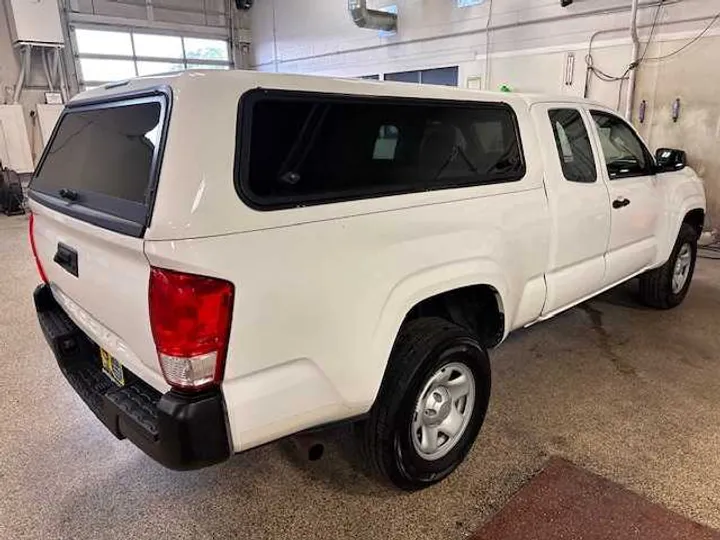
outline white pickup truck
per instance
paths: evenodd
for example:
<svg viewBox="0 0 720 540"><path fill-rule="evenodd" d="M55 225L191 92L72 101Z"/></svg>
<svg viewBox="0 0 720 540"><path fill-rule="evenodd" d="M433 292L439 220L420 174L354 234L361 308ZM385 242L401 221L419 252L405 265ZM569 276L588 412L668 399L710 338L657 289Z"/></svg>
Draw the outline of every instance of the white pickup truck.
<svg viewBox="0 0 720 540"><path fill-rule="evenodd" d="M211 465L257 445L342 421L355 421L364 451L372 467L401 489L420 489L444 478L465 458L483 422L492 388L487 350L500 344L509 332L540 321L638 275L642 302L662 309L679 305L689 289L705 212L704 186L678 150L660 149L654 158L631 125L604 106L576 99L487 93L460 89L237 71L194 72L115 83L80 94L65 108L30 185L30 238L42 283L33 294L40 324L66 378L99 419L119 438L127 438L168 468L187 469Z"/></svg>

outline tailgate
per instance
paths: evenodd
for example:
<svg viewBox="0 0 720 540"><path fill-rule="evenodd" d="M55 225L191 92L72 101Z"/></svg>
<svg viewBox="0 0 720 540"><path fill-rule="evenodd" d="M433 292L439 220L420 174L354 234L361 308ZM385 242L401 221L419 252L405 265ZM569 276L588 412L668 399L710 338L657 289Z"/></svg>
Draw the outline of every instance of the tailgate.
<svg viewBox="0 0 720 540"><path fill-rule="evenodd" d="M146 95L68 107L61 117L30 185L30 204L33 215L33 235L38 259L56 299L74 321L90 338L116 358L129 370L159 390L168 388L160 372L149 320L148 293L150 266L144 252L143 235L149 221L157 178L168 103L165 96L155 93Z"/></svg>

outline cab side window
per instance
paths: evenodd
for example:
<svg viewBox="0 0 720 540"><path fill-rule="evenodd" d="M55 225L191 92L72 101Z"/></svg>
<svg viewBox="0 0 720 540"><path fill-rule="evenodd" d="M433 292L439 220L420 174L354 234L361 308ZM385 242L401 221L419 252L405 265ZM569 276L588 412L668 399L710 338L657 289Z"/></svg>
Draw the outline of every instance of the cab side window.
<svg viewBox="0 0 720 540"><path fill-rule="evenodd" d="M653 174L652 158L641 140L624 120L608 113L597 111L590 112L596 125L610 180L639 176L644 176Z"/></svg>
<svg viewBox="0 0 720 540"><path fill-rule="evenodd" d="M597 181L597 170L589 135L579 111L575 109L553 109L548 112L563 173L567 181L582 183L593 183Z"/></svg>
<svg viewBox="0 0 720 540"><path fill-rule="evenodd" d="M351 96L263 89L250 91L243 96L239 109L241 135L238 139L236 180L239 193L255 207L270 210L438 190L463 188L522 180L525 175L525 165L517 121L513 109L507 104Z"/></svg>

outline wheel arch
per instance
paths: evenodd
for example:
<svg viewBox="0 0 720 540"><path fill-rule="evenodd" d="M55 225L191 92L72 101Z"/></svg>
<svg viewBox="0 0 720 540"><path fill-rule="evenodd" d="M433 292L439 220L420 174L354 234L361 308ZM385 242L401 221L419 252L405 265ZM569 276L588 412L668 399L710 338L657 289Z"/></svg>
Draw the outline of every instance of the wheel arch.
<svg viewBox="0 0 720 540"><path fill-rule="evenodd" d="M706 214L704 208L695 208L686 212L681 223L688 224L694 228L697 234L698 239L700 237L703 231L705 222L705 218Z"/></svg>
<svg viewBox="0 0 720 540"><path fill-rule="evenodd" d="M403 320L403 324L412 319L423 317L437 317L448 320L472 331L477 335L482 345L489 349L501 341L505 333L505 316L503 299L495 286L485 283L479 283L443 291L417 302L408 312Z"/></svg>
<svg viewBox="0 0 720 540"><path fill-rule="evenodd" d="M491 325L487 326L486 341L481 340L484 346L489 347L496 345L507 335L511 315L506 281L496 264L488 261L481 265L485 267L485 272L477 274L477 261L469 261L458 265L473 267L474 272L457 273L453 279L447 279L452 267L445 266L424 272L406 279L394 289L385 305L375 335L376 353L381 361L372 400L374 404L390 363L393 346L403 324L408 320L422 316L439 316L475 331L467 317L467 307L460 298L481 299L494 318Z"/></svg>
<svg viewBox="0 0 720 540"><path fill-rule="evenodd" d="M679 212L673 213L665 226L664 231L660 237L664 239L659 244L658 255L654 266L659 267L667 261L671 254L679 233L680 229L683 224L690 224L696 231L698 239L703 231L706 212L704 205L704 201L696 200L686 201L686 203Z"/></svg>

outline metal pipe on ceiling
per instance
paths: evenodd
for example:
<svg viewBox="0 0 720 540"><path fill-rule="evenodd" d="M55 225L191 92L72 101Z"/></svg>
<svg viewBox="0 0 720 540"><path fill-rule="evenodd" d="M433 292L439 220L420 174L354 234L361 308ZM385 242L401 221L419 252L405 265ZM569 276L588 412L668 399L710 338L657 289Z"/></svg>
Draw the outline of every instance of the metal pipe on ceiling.
<svg viewBox="0 0 720 540"><path fill-rule="evenodd" d="M382 31L393 32L397 30L397 14L376 10L370 10L367 6L367 0L348 0L348 9L355 25L361 28L381 30Z"/></svg>
<svg viewBox="0 0 720 540"><path fill-rule="evenodd" d="M26 75L29 79L31 64L31 45L25 44L20 51L20 55L21 63L17 81L14 90L13 99L13 103L17 104L18 102L24 86Z"/></svg>
<svg viewBox="0 0 720 540"><path fill-rule="evenodd" d="M41 60L44 74L46 78L50 92L54 92L54 86L49 64L45 48L41 49L40 48Z"/></svg>
<svg viewBox="0 0 720 540"><path fill-rule="evenodd" d="M50 68L51 75L54 81L59 79L59 71L60 67L59 62L59 56L57 53L57 48L52 51L53 53Z"/></svg>
<svg viewBox="0 0 720 540"><path fill-rule="evenodd" d="M489 0L488 13L485 30L486 45L485 52L485 69L484 78L482 82L483 89L488 90L490 83L490 70L491 68L490 61L491 31L493 0Z"/></svg>
<svg viewBox="0 0 720 540"><path fill-rule="evenodd" d="M59 75L59 79L58 83L63 102L64 103L68 103L69 92L67 80L65 74L65 67L63 64L63 59L61 55L61 50L58 46L54 49L55 55L55 61L57 65L57 71Z"/></svg>
<svg viewBox="0 0 720 540"><path fill-rule="evenodd" d="M632 47L630 68L626 101L625 118L629 121L632 119L633 103L637 78L637 74L638 68L637 63L639 58L640 44L638 33L638 23L637 19L638 13L639 0L632 0L630 28L630 34L632 42Z"/></svg>
<svg viewBox="0 0 720 540"><path fill-rule="evenodd" d="M277 30L276 19L276 7L275 0L272 0L271 4L272 12L272 24L273 46L273 56L274 70L277 74L278 70L278 65L279 61L278 56Z"/></svg>
<svg viewBox="0 0 720 540"><path fill-rule="evenodd" d="M227 25L228 29L228 37L230 49L230 59L232 63L232 67L237 70L238 66L238 62L236 57L237 47L235 33L235 21L233 8L231 0L225 0L224 5L228 15Z"/></svg>

